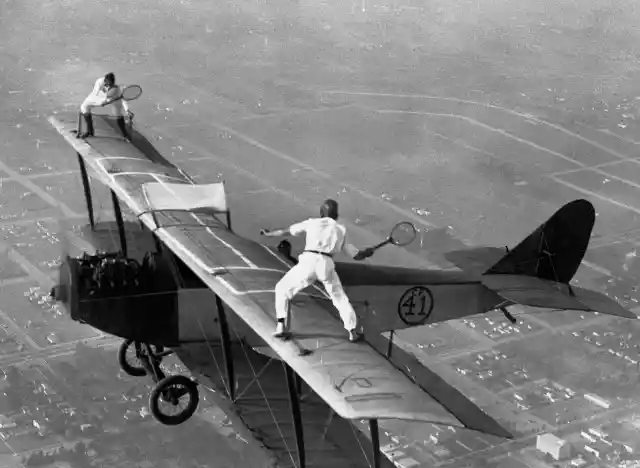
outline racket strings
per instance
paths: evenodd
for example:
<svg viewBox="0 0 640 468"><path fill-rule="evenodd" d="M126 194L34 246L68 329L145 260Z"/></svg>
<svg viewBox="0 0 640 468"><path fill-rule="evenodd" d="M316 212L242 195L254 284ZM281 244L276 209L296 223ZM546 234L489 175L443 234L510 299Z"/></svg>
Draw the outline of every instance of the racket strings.
<svg viewBox="0 0 640 468"><path fill-rule="evenodd" d="M390 237L393 243L398 246L405 246L411 243L415 238L417 234L416 227L411 223L407 222L403 222L396 225L393 229L391 233Z"/></svg>
<svg viewBox="0 0 640 468"><path fill-rule="evenodd" d="M140 96L142 93L142 89L140 86L136 85L130 85L132 86L127 86L122 92L122 99L127 100L133 100Z"/></svg>

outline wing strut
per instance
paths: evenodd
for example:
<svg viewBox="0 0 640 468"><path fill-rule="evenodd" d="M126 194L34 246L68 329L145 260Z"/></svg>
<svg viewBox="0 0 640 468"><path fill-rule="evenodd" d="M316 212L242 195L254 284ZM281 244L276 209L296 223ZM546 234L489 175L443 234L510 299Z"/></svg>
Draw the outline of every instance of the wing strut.
<svg viewBox="0 0 640 468"><path fill-rule="evenodd" d="M117 224L120 240L121 254L125 257L127 257L127 252L128 252L125 232L125 228L122 213L117 195L115 193L112 189L111 191L112 201L113 202L114 212Z"/></svg>
<svg viewBox="0 0 640 468"><path fill-rule="evenodd" d="M215 298L218 315L219 324L219 328L222 340L222 348L224 361L227 374L227 380L228 386L227 390L230 399L233 403L235 400L235 375L233 355L231 344L231 340L227 318L223 303L220 297L216 293Z"/></svg>
<svg viewBox="0 0 640 468"><path fill-rule="evenodd" d="M394 330L391 330L389 334L388 349L387 347L386 355L387 359L391 358L392 350L393 350L393 346Z"/></svg>
<svg viewBox="0 0 640 468"><path fill-rule="evenodd" d="M381 468L381 456L379 434L379 427L377 419L370 419L369 422L370 433L372 444L373 468Z"/></svg>
<svg viewBox="0 0 640 468"><path fill-rule="evenodd" d="M283 365L285 369L292 415L294 426L297 449L298 457L298 468L305 468L306 464L306 459L304 439L302 419L302 415L300 406L299 383L295 373L291 367L283 361Z"/></svg>
<svg viewBox="0 0 640 468"><path fill-rule="evenodd" d="M298 468L306 468L306 456L304 438L302 415L300 405L300 394L301 380L291 367L283 361L283 366L285 370L295 434L298 456ZM373 468L382 468L382 462L380 446L378 419L369 419L369 425L372 448Z"/></svg>
<svg viewBox="0 0 640 468"><path fill-rule="evenodd" d="M95 231L95 222L92 199L92 195L91 190L90 183L85 163L80 153L77 153L77 156L82 180L85 198L88 214L90 224L92 231Z"/></svg>

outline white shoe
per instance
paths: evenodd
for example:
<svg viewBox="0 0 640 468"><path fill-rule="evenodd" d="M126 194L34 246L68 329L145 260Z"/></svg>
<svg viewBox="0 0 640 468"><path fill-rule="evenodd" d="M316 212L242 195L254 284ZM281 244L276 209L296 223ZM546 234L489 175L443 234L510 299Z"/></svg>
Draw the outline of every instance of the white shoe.
<svg viewBox="0 0 640 468"><path fill-rule="evenodd" d="M284 323L282 322L277 322L277 325L276 332L274 335L275 337L285 339L291 335L291 334L286 328Z"/></svg>
<svg viewBox="0 0 640 468"><path fill-rule="evenodd" d="M363 339L363 334L359 332L355 329L353 329L349 331L349 341L352 342L357 342Z"/></svg>

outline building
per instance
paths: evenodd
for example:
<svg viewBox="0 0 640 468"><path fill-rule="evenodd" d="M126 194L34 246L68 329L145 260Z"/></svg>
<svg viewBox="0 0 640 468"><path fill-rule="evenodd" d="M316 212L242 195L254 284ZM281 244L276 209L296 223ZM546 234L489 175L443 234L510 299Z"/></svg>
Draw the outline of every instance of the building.
<svg viewBox="0 0 640 468"><path fill-rule="evenodd" d="M549 455L556 460L566 459L571 456L571 445L566 441L548 433L544 434L538 435L537 439L536 448L542 452Z"/></svg>
<svg viewBox="0 0 640 468"><path fill-rule="evenodd" d="M603 408L608 409L611 407L611 403L603 398L597 395L591 394L585 394L584 397L589 401Z"/></svg>
<svg viewBox="0 0 640 468"><path fill-rule="evenodd" d="M0 414L0 429L12 429L16 427L17 425L14 419L13 419L2 414Z"/></svg>
<svg viewBox="0 0 640 468"><path fill-rule="evenodd" d="M589 452L595 457L602 460L610 460L614 458L618 453L613 445L613 443L605 440L599 440L594 443L589 444L584 446L585 451Z"/></svg>

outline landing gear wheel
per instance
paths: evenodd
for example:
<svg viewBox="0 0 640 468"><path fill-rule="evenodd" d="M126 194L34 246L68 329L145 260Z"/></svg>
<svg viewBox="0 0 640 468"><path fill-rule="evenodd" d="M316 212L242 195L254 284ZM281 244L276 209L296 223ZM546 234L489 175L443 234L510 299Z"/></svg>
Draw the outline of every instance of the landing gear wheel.
<svg viewBox="0 0 640 468"><path fill-rule="evenodd" d="M118 352L118 361L121 368L128 375L136 377L141 377L147 375L147 372L139 357L143 351L141 344L132 340L125 340L121 345ZM130 350L135 350L135 354L132 356L128 354Z"/></svg>
<svg viewBox="0 0 640 468"><path fill-rule="evenodd" d="M182 423L189 419L194 413L197 408L199 401L199 394L197 385L194 381L183 375L173 375L165 378L158 383L151 393L149 406L152 414L160 423L167 425L177 425ZM174 413L175 409L179 412Z"/></svg>
<svg viewBox="0 0 640 468"><path fill-rule="evenodd" d="M121 345L118 352L118 361L121 368L124 372L131 376L140 377L147 375L148 373L147 369L140 359L148 359L146 351L141 343L130 340L125 340ZM164 350L162 346L151 346L152 352L157 355L163 352ZM162 357L154 356L158 364L161 361ZM135 353L131 354L131 350L135 350Z"/></svg>

